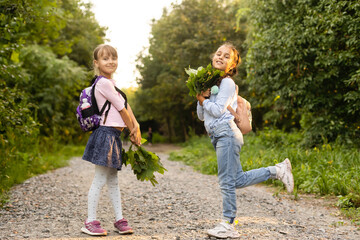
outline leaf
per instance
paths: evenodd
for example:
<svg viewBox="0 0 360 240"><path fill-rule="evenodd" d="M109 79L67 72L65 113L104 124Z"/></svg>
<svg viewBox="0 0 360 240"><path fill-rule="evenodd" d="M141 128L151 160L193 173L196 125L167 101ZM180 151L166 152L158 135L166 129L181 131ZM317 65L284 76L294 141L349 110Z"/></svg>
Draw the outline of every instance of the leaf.
<svg viewBox="0 0 360 240"><path fill-rule="evenodd" d="M141 144L143 144L148 141L144 138L141 139Z"/></svg>
<svg viewBox="0 0 360 240"><path fill-rule="evenodd" d="M137 150L135 151L131 150L133 145L131 145L128 151L123 154L124 158L127 158L126 162L123 158L123 160L125 165L130 164L132 169L138 180L142 181L146 180L151 182L154 187L158 183L155 178L154 172L157 172L163 175L166 170L163 166L161 162L159 157L155 154L147 150L140 146L135 146Z"/></svg>
<svg viewBox="0 0 360 240"><path fill-rule="evenodd" d="M11 60L15 63L19 63L19 52L15 51L13 51L11 55Z"/></svg>
<svg viewBox="0 0 360 240"><path fill-rule="evenodd" d="M223 76L224 72L217 69L213 68L211 64L207 64L206 68L200 67L196 70L192 69L189 66L189 69L185 69L185 71L189 76L186 85L188 88L190 92L189 93L190 96L196 96L197 93L201 93L201 91L205 91L206 89L210 88L215 85L219 78Z"/></svg>

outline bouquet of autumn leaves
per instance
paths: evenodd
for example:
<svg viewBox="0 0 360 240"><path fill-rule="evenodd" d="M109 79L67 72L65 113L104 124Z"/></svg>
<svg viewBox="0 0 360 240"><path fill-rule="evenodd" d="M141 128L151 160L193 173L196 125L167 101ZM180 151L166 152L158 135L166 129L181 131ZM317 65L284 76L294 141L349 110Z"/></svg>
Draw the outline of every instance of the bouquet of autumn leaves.
<svg viewBox="0 0 360 240"><path fill-rule="evenodd" d="M163 167L159 157L155 154L151 152L144 149L143 147L135 145L135 150L132 149L133 145L132 144L126 152L123 148L122 151L122 156L123 162L126 166L130 164L131 168L136 176L138 180L142 181L146 180L151 182L153 186L158 183L154 174L155 171L159 173L164 174L164 171L168 171ZM141 144L147 141L142 138Z"/></svg>
<svg viewBox="0 0 360 240"><path fill-rule="evenodd" d="M224 76L224 71L223 71L213 68L211 64L210 64L205 68L200 66L197 70L189 68L184 70L189 76L186 85L189 89L190 90L189 95L192 96L196 96L196 94L200 94L203 91L205 91L215 85L216 85L217 81L220 77Z"/></svg>

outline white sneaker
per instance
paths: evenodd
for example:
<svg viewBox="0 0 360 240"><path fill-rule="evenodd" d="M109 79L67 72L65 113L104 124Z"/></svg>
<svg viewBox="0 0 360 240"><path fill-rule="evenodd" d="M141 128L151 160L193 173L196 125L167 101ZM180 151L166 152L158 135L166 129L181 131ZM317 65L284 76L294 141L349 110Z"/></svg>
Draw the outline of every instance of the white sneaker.
<svg viewBox="0 0 360 240"><path fill-rule="evenodd" d="M223 239L230 238L239 238L240 236L240 234L235 229L233 225L224 221L222 222L221 222L214 228L207 231L207 233L209 236Z"/></svg>
<svg viewBox="0 0 360 240"><path fill-rule="evenodd" d="M294 189L294 181L293 177L291 164L289 159L287 157L284 161L275 165L276 169L276 179L277 179L281 180L284 184L286 188L289 193L292 193Z"/></svg>

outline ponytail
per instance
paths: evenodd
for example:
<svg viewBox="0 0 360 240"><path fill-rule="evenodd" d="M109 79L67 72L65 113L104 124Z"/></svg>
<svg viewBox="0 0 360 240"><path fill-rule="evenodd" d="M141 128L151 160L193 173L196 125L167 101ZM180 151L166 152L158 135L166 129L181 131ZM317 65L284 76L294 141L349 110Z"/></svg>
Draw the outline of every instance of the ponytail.
<svg viewBox="0 0 360 240"><path fill-rule="evenodd" d="M235 65L233 68L229 69L227 73L225 75L232 77L236 75L238 72L237 66L241 63L241 58L239 53L235 47L230 43L226 43L222 46L226 46L228 47L232 50L233 54L233 58L232 60Z"/></svg>

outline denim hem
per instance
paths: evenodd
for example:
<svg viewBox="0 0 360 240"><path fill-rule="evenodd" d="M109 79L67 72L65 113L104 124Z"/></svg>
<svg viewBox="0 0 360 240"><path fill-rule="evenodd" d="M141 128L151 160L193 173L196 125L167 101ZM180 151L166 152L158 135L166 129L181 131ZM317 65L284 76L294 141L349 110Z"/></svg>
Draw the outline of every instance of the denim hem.
<svg viewBox="0 0 360 240"><path fill-rule="evenodd" d="M276 167L274 166L269 166L268 168L270 172L270 179L277 179L276 176Z"/></svg>
<svg viewBox="0 0 360 240"><path fill-rule="evenodd" d="M236 217L229 217L223 216L223 218L222 218L225 222L229 222L231 224L234 222L235 218Z"/></svg>

